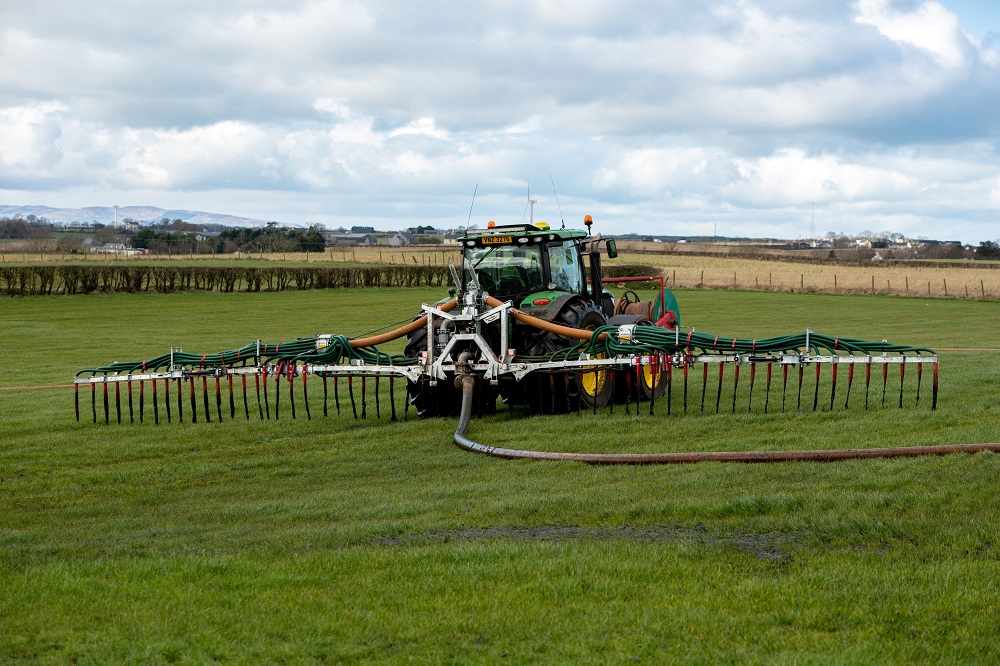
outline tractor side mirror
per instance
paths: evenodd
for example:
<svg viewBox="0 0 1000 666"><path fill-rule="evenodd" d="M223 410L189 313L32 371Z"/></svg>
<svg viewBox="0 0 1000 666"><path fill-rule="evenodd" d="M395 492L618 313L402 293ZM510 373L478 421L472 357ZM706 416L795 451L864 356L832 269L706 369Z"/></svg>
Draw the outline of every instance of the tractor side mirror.
<svg viewBox="0 0 1000 666"><path fill-rule="evenodd" d="M607 239L606 243L608 258L613 259L617 257L618 253L616 245L616 241L613 239Z"/></svg>

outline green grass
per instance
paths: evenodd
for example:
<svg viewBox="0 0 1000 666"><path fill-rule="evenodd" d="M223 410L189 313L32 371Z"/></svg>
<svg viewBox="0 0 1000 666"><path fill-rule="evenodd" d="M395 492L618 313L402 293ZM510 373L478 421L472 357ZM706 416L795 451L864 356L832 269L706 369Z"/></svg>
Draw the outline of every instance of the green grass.
<svg viewBox="0 0 1000 666"><path fill-rule="evenodd" d="M397 422L319 417L313 393L313 419L267 421L106 426L74 421L70 389L0 392L0 660L51 662L512 662L987 663L1000 661L998 572L1000 457L990 454L917 459L754 465L705 464L655 467L592 467L569 463L509 462L466 453L452 445L453 419ZM66 383L78 368L157 355L173 345L204 352L325 332L357 335L406 318L440 294L432 289L375 291L43 297L0 301L0 333L8 353L0 387ZM942 352L942 401L934 413L926 402L904 409L854 406L849 410L738 414L667 413L659 400L655 416L609 413L475 420L469 435L486 444L579 451L669 451L833 448L997 441L995 419L1000 363L989 353ZM1000 310L996 303L871 297L692 291L679 294L684 324L726 336L761 337L804 330L933 347L995 347Z"/></svg>

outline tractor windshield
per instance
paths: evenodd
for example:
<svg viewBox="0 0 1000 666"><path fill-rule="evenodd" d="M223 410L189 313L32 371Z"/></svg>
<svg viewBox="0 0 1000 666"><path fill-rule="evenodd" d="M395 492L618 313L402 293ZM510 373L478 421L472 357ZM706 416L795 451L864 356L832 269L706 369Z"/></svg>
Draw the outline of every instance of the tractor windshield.
<svg viewBox="0 0 1000 666"><path fill-rule="evenodd" d="M463 272L463 280L467 282L470 278L467 273L469 264L475 271L481 287L493 296L509 296L537 291L543 288L543 278L540 246L524 246L498 245L482 248L465 248L464 258L468 262Z"/></svg>

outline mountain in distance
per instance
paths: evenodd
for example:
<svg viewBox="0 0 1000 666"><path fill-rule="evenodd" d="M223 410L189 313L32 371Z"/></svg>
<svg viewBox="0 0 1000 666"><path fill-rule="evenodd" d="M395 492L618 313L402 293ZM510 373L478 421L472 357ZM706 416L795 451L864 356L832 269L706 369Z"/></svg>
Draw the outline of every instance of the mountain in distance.
<svg viewBox="0 0 1000 666"><path fill-rule="evenodd" d="M120 225L126 217L145 223L157 222L164 218L171 220L179 219L185 222L202 225L222 225L236 227L257 227L267 225L268 221L230 215L197 211L164 209L152 206L118 206L118 221ZM45 219L55 224L64 225L73 223L90 224L95 222L107 225L114 223L114 209L110 206L96 206L80 208L58 208L40 205L0 205L0 218L27 217L31 215ZM300 226L298 225L280 225L284 226Z"/></svg>

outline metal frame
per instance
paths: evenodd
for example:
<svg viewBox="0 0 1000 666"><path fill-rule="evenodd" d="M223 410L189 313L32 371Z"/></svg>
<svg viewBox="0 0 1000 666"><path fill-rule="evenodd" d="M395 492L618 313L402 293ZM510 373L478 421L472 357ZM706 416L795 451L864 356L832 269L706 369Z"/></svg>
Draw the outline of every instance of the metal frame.
<svg viewBox="0 0 1000 666"><path fill-rule="evenodd" d="M515 350L508 349L511 301L496 307L484 309L485 293L470 285L462 297L462 310L447 312L433 305L422 304L422 310L427 316L427 347L415 365L367 364L355 358L349 364L292 364L291 375L310 374L319 376L400 377L414 383L426 378L433 385L455 373L456 350L474 345L480 356L469 366L471 372L494 384L507 375L518 381L535 372L608 369L627 370L651 365L655 357L658 368L664 368L668 363L677 369L702 364L774 364L782 366L803 366L813 364L885 366L933 364L938 362L938 355L909 356L884 352L880 355L784 353L759 354L674 352L659 354L621 352L601 360L582 353L578 358L555 361L520 362L515 359ZM103 384L138 381L179 380L233 376L278 375L278 364L261 362L259 341L252 365L206 368L187 368L173 364L173 355L180 348L172 348L170 370L116 375L99 375L75 378L74 384ZM495 353L482 334L482 326L498 320L500 329L500 354ZM619 328L619 340L624 346L631 342L634 325L624 325ZM437 340L446 321L455 329L443 343ZM331 335L321 335L316 337L316 349L322 349L330 344ZM682 337L679 326L675 331L676 344L680 345ZM809 346L810 328L806 332L806 350Z"/></svg>

